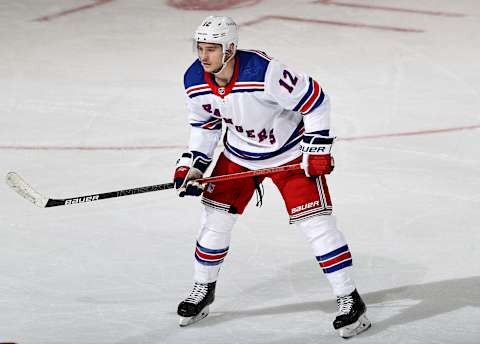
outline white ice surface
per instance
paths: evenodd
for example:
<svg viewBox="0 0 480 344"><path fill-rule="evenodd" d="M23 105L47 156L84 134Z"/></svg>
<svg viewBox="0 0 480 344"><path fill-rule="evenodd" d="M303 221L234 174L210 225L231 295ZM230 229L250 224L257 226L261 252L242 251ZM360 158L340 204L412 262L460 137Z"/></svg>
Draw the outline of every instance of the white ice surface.
<svg viewBox="0 0 480 344"><path fill-rule="evenodd" d="M335 306L331 291L301 234L289 222L277 190L267 181L263 208L250 205L234 230L230 253L224 265L210 316L192 327L178 328L175 308L191 286L194 239L198 227L200 207L198 199L178 199L171 190L74 206L40 209L13 193L4 182L0 184L0 341L14 341L20 344L243 343L309 344L343 342L332 329ZM170 182L175 160L188 139L182 87L182 73L192 60L191 32L209 11L179 11L158 0L117 1L40 23L33 19L93 2L68 0L0 1L0 176L16 170L39 191L58 198ZM357 343L480 343L480 142L478 129L338 142L335 148L337 168L329 178L337 218L353 252L357 286L368 304L373 328L351 341ZM242 23L267 14L422 29L424 33L410 33L273 20L241 29L240 47L262 49L294 68L312 74L330 95L333 103L332 126L339 138L472 126L480 124L480 4L475 0L343 1L353 3L461 13L467 16L453 17L319 5L308 1L266 0L255 6L223 11ZM158 146L150 150L40 150L44 147ZM11 149L29 145L33 149Z"/></svg>

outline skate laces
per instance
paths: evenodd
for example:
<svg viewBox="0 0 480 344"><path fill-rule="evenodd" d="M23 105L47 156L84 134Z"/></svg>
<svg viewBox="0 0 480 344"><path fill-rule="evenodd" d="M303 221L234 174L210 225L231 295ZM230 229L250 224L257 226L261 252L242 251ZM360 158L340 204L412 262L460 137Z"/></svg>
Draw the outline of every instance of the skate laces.
<svg viewBox="0 0 480 344"><path fill-rule="evenodd" d="M208 291L208 284L205 284L195 283L193 289L185 300L185 302L187 302L197 304L207 295Z"/></svg>
<svg viewBox="0 0 480 344"><path fill-rule="evenodd" d="M338 315L348 314L351 310L354 303L353 297L350 295L345 295L347 296L339 297L337 299Z"/></svg>

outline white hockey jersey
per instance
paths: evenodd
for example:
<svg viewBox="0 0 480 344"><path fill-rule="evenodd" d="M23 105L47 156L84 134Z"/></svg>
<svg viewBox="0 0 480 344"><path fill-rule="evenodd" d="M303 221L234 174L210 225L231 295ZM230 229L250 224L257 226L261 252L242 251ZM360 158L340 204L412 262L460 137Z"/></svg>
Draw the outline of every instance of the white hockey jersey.
<svg viewBox="0 0 480 344"><path fill-rule="evenodd" d="M328 98L317 82L306 74L296 72L260 51L237 50L233 77L226 87L217 86L213 75L206 73L198 59L189 67L184 76L184 80L191 130L189 150L201 152L211 158L222 134L222 126L226 126L224 141L226 157L237 164L253 170L257 169L282 165L300 156L299 144L305 131L309 133L321 131L323 135L328 135L330 106Z"/></svg>

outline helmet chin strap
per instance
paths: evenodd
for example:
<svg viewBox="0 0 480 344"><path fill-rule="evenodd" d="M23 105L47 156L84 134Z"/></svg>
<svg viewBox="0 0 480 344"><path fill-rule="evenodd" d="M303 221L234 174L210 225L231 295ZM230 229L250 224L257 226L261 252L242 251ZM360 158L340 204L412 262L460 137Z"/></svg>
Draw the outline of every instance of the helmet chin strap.
<svg viewBox="0 0 480 344"><path fill-rule="evenodd" d="M223 72L226 67L228 63L234 56L235 51L234 49L231 55L228 59L223 62L222 67L217 70L211 73L214 74L216 76ZM225 54L224 52L224 56L223 60L225 58Z"/></svg>

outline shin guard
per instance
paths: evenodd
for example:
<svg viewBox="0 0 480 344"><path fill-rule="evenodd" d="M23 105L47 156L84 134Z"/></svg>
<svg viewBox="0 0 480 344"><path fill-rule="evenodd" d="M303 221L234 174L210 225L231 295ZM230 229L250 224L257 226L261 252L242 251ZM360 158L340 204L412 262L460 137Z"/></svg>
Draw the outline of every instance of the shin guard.
<svg viewBox="0 0 480 344"><path fill-rule="evenodd" d="M230 243L231 232L236 221L238 215L228 213L213 209L209 207L205 207L202 211L202 220L200 229L197 238L195 253L195 273L194 278L196 282L203 283L209 283L217 280L218 274L225 257L227 255Z"/></svg>
<svg viewBox="0 0 480 344"><path fill-rule="evenodd" d="M297 227L301 229L309 241L318 262L330 283L334 293L337 297L349 294L355 290L355 286L352 275L352 257L345 239L343 235L337 228L335 217L331 215L317 216L297 223Z"/></svg>

